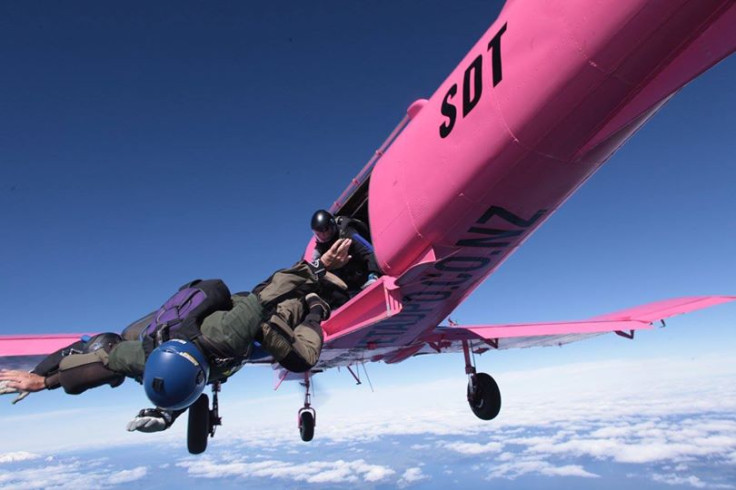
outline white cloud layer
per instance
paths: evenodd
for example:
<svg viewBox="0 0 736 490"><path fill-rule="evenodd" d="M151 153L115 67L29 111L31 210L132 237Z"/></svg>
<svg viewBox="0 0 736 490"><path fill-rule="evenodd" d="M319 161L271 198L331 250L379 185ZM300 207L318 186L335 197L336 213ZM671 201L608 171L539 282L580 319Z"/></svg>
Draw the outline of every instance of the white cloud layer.
<svg viewBox="0 0 736 490"><path fill-rule="evenodd" d="M345 483L368 482L379 482L394 474L394 470L385 466L369 464L362 460L348 461L340 460L332 462L324 461L318 461L307 463L292 463L278 460L256 461L250 461L244 458L228 461L222 461L210 457L202 459L195 459L178 462L177 466L185 468L191 477L213 479L222 478L272 478L311 483Z"/></svg>
<svg viewBox="0 0 736 490"><path fill-rule="evenodd" d="M137 467L131 470L124 470L116 472L110 475L108 479L108 483L115 485L117 484L128 483L144 478L148 472L146 467L140 466L142 467Z"/></svg>
<svg viewBox="0 0 736 490"><path fill-rule="evenodd" d="M476 455L490 453L497 453L501 451L503 447L503 444L494 442L483 444L459 442L444 443L444 448L454 451L461 454L470 455Z"/></svg>
<svg viewBox="0 0 736 490"><path fill-rule="evenodd" d="M657 432L668 428L637 426L619 423L622 418L655 417L708 413L736 413L736 362L729 358L699 359L697 363L682 359L619 360L575 364L531 370L500 373L495 376L502 390L503 406L500 416L492 422L480 421L471 414L463 395L464 376L405 386L381 387L374 393L358 389L331 394L328 403L317 405L320 422L316 437L337 442L368 441L387 435L410 435L414 434L459 435L516 428L520 437L529 437L524 428L564 423L567 430L576 431L591 421L598 421L596 439L626 439L628 434L649 430L648 439L656 440ZM224 436L241 439L294 441L296 429L282 423L291 419L299 403L297 397L288 397L285 402L263 399L241 402L226 406L225 410L241 413L240 420L230 417ZM707 421L715 425L710 432L733 433L736 422L722 418ZM269 408L269 417L264 421L261 412L265 403ZM256 428L249 422L255 419L262 421ZM712 439L708 444L720 444Z"/></svg>
<svg viewBox="0 0 736 490"><path fill-rule="evenodd" d="M298 436L296 425L285 427L284 420L292 420L298 403L292 395L276 394L269 398L221 402L226 421L204 458L182 460L175 465L192 478L235 479L271 478L287 483L370 485L379 482L404 486L420 484L441 474L416 465L436 455L462 462L484 479L515 479L526 476L597 478L596 462L641 466L637 476L660 483L698 488L732 488L726 474L733 475L736 457L736 363L729 357L691 359L610 360L496 374L505 399L501 415L492 422L479 421L471 414L464 398L464 376L405 386L379 388L375 394L360 390L333 394L328 403L317 404L320 422L312 449L342 447L341 459L332 460L281 450L292 447ZM112 469L103 465L92 469L46 463L33 470L21 470L0 476L0 485L28 488L123 485L152 475L145 466ZM185 442L186 418L164 436L135 434L137 440L181 449ZM406 460L389 460L370 448L382 447L381 440L390 438L394 445L402 436L410 441L404 449L410 450ZM0 462L22 462L42 458L38 453L16 451L0 454ZM219 455L225 447L238 457ZM705 471L706 467L720 469L721 474ZM268 416L264 418L263 407L268 406Z"/></svg>
<svg viewBox="0 0 736 490"><path fill-rule="evenodd" d="M25 461L37 459L41 457L40 455L32 453L25 451L18 451L20 452L15 452L0 454L0 463L4 463Z"/></svg>
<svg viewBox="0 0 736 490"><path fill-rule="evenodd" d="M652 480L656 482L663 483L671 485L680 485L687 484L692 486L696 488L704 488L705 484L696 477L692 476L687 478L680 477L676 475L672 475L652 474Z"/></svg>
<svg viewBox="0 0 736 490"><path fill-rule="evenodd" d="M569 476L589 478L596 478L599 476L585 470L582 466L576 465L570 465L556 466L546 461L529 459L515 458L514 460L498 465L493 465L487 479L499 478L514 479L525 475L536 474L546 476Z"/></svg>
<svg viewBox="0 0 736 490"><path fill-rule="evenodd" d="M413 467L406 470L403 474L398 483L399 488L405 488L418 482L429 479L429 477L423 473L421 467Z"/></svg>
<svg viewBox="0 0 736 490"><path fill-rule="evenodd" d="M25 469L17 469L11 472L0 473L0 487L7 489L44 489L53 488L59 490L76 490L82 488L95 488L104 489L120 484L127 484L144 478L147 473L146 467L138 467L131 470L115 470L101 460L94 460L83 462L75 459L71 459L56 463Z"/></svg>
<svg viewBox="0 0 736 490"><path fill-rule="evenodd" d="M442 380L409 387L388 388L373 396L377 401L358 395L347 396L354 406L328 404L320 409L319 440L329 444L368 444L383 437L422 436L427 441L413 443L410 448L418 452L442 451L476 459L488 478L514 479L527 475L558 477L597 478L598 474L587 467L585 460L644 465L676 465L704 459L718 465L733 465L736 458L736 399L736 363L729 358L715 357L694 362L680 359L654 359L636 362L611 360L499 374L496 378L504 391L504 407L500 417L491 423L479 421L471 415L462 395L448 399L447 393L458 392L456 380ZM274 441L294 441L296 429L280 426L248 427L248 432L230 431L233 441L248 441L249 445L273 446ZM712 487L727 484L691 473L677 472L664 481L661 471L659 483L680 481L691 486L702 484ZM351 473L329 471L330 481L349 481ZM402 485L410 483L406 476L401 476ZM401 472L406 470L395 467L391 471Z"/></svg>

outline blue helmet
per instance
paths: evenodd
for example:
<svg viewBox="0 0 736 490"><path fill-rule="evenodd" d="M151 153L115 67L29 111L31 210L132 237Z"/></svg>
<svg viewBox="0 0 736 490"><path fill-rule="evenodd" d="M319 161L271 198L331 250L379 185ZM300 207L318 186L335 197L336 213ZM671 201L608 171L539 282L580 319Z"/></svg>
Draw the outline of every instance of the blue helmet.
<svg viewBox="0 0 736 490"><path fill-rule="evenodd" d="M185 340L173 339L163 343L150 354L145 365L143 377L143 384L147 396L157 407L169 410L176 410L185 409L197 400L207 384L209 373L209 366L206 358L194 343Z"/></svg>

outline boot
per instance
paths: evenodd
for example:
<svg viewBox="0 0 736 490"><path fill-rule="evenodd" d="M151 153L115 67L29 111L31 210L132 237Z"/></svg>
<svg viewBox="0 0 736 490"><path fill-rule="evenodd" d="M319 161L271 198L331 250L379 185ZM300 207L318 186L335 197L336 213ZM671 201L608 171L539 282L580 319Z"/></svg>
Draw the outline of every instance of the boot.
<svg viewBox="0 0 736 490"><path fill-rule="evenodd" d="M319 296L315 293L310 293L306 295L305 300L310 311L315 307L319 306L322 310L321 321L325 321L330 317L331 311L330 306Z"/></svg>

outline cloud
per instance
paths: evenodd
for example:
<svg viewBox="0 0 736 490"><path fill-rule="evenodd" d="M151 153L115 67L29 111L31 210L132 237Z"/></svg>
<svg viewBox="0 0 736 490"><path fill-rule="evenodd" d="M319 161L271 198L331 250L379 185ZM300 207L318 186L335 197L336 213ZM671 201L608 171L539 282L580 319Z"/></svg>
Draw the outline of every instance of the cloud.
<svg viewBox="0 0 736 490"><path fill-rule="evenodd" d="M470 455L476 455L488 453L500 453L504 446L502 443L492 442L486 444L454 442L444 444L444 447L461 454Z"/></svg>
<svg viewBox="0 0 736 490"><path fill-rule="evenodd" d="M369 464L362 460L348 461L340 460L332 462L324 461L318 461L306 463L292 463L274 460L250 462L245 457L236 460L220 462L210 457L205 459L187 460L177 463L179 467L185 468L190 476L202 478L219 478L228 477L251 478L255 477L284 479L312 483L353 483L361 481L368 482L376 482L384 480L395 473L391 468L379 465Z"/></svg>
<svg viewBox="0 0 736 490"><path fill-rule="evenodd" d="M395 471L389 468L383 466L374 465L364 474L364 480L368 482L375 482L383 480L389 477L395 473Z"/></svg>
<svg viewBox="0 0 736 490"><path fill-rule="evenodd" d="M689 485L696 488L705 488L706 484L697 477L696 476L682 477L676 475L672 475L652 474L652 480L659 483L664 483L670 485Z"/></svg>
<svg viewBox="0 0 736 490"><path fill-rule="evenodd" d="M733 484L713 483L706 483L696 476L692 475L688 476L682 476L675 474L660 474L656 473L651 476L652 480L656 482L675 486L688 485L695 488L707 488L728 489L732 489L736 488Z"/></svg>
<svg viewBox="0 0 736 490"><path fill-rule="evenodd" d="M721 429L731 427L722 423L714 424L712 420L704 419L690 419L685 427L683 418L669 417L664 420L639 422L634 420L628 421L619 421L615 427L596 429L588 432L581 430L565 438L555 437L536 437L532 439L514 439L515 443L525 446L525 451L529 453L575 457L587 456L603 460L611 460L622 463L682 462L692 458L704 457L725 459L730 452L736 449L736 429L726 433L720 433ZM603 420L596 424L605 424ZM601 435L609 435L602 439Z"/></svg>
<svg viewBox="0 0 736 490"><path fill-rule="evenodd" d="M428 449L432 446L428 444L413 444L410 448L410 449L415 450L419 450Z"/></svg>
<svg viewBox="0 0 736 490"><path fill-rule="evenodd" d="M24 451L15 452L0 454L0 463L4 463L24 461L32 460L36 459L41 458L41 455L36 454Z"/></svg>
<svg viewBox="0 0 736 490"><path fill-rule="evenodd" d="M137 467L131 470L125 470L119 471L110 475L108 479L109 484L116 484L127 483L135 481L144 478L147 474L147 467Z"/></svg>
<svg viewBox="0 0 736 490"><path fill-rule="evenodd" d="M486 439L481 443L450 441L442 443L443 447L454 448L460 452L483 454L481 449L497 447L504 452L490 458L491 462L484 465L490 478L515 479L524 475L591 477L599 476L579 462L597 460L646 466L641 468L642 476L650 477L651 470L658 470L657 482L699 487L701 484L710 488L733 488L723 485L719 479L725 468L736 463L736 430L734 414L707 413L699 414L653 416L649 415L625 416L613 422L604 416L592 416L564 421L544 421L536 426L528 425L523 432L503 428L492 433L480 432L473 439ZM682 471L688 471L689 476L682 476ZM672 468L680 474L672 475Z"/></svg>
<svg viewBox="0 0 736 490"><path fill-rule="evenodd" d="M24 469L17 469L0 475L0 483L4 487L30 489L40 489L53 488L57 490L75 490L79 488L98 488L103 489L123 483L127 483L141 479L148 473L146 467L138 467L131 470L115 470L104 464L103 460L82 461L76 458L56 458L57 463Z"/></svg>
<svg viewBox="0 0 736 490"><path fill-rule="evenodd" d="M598 478L599 476L595 474L589 472L585 470L579 465L564 465L566 466L554 467L550 467L543 469L542 474L550 476L572 476L590 478Z"/></svg>
<svg viewBox="0 0 736 490"><path fill-rule="evenodd" d="M503 478L512 480L524 475L535 474L546 476L571 476L589 478L596 478L599 476L589 472L579 465L569 465L555 466L545 461L537 459L517 459L512 461L491 467L491 470L487 479Z"/></svg>
<svg viewBox="0 0 736 490"><path fill-rule="evenodd" d="M405 471L400 479L397 484L400 488L404 488L422 480L429 479L427 475L423 474L422 469L418 467L412 467Z"/></svg>

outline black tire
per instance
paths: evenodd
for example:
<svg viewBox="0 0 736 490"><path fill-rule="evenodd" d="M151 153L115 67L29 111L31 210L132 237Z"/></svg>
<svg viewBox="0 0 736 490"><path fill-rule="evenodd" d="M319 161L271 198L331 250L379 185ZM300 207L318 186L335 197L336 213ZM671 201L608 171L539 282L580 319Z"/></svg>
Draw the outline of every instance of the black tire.
<svg viewBox="0 0 736 490"><path fill-rule="evenodd" d="M494 379L489 375L485 373L478 373L474 375L476 387L474 396L468 397L470 408L477 417L483 420L492 420L499 414L501 407L501 396L499 388ZM470 384L467 389L470 395Z"/></svg>
<svg viewBox="0 0 736 490"><path fill-rule="evenodd" d="M209 398L206 394L202 394L189 408L188 420L187 445L189 453L194 454L201 454L206 450L210 428Z"/></svg>
<svg viewBox="0 0 736 490"><path fill-rule="evenodd" d="M312 440L314 436L315 421L314 417L312 413L308 411L300 412L300 427L299 427L301 439L306 442L308 442Z"/></svg>

